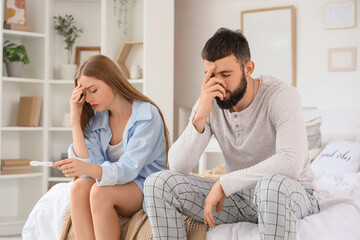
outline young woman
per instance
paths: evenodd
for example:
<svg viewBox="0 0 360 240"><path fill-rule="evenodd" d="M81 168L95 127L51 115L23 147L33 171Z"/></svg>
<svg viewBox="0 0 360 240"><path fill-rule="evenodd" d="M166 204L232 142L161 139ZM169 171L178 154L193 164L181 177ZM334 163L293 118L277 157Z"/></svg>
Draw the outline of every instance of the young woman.
<svg viewBox="0 0 360 240"><path fill-rule="evenodd" d="M90 58L79 67L75 76L75 85L70 102L70 109L73 139L73 143L69 148L69 158L55 163L52 167L58 167L68 177L82 176L72 183L71 192L71 214L76 239L120 239L120 225L118 215L131 216L143 207L143 185L146 177L152 173L165 169L169 144L168 134L165 122L160 109L148 98L134 88L123 76L114 62L105 56L98 55Z"/></svg>

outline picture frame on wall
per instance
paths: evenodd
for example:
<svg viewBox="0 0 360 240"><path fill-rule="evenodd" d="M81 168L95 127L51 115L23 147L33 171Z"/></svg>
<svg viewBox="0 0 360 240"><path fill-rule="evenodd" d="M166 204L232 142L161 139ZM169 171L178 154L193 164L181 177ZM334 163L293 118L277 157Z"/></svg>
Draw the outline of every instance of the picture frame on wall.
<svg viewBox="0 0 360 240"><path fill-rule="evenodd" d="M85 60L94 55L102 54L101 53L101 48L97 46L93 47L85 46L78 46L77 48L76 46L75 60L75 64L78 66L82 64Z"/></svg>
<svg viewBox="0 0 360 240"><path fill-rule="evenodd" d="M349 47L345 48L332 48L328 49L328 71L331 72L352 71L356 71L357 69L357 48L355 47Z"/></svg>
<svg viewBox="0 0 360 240"><path fill-rule="evenodd" d="M325 4L325 25L326 29L335 29L348 28L352 28L356 27L356 2L354 1L342 1L340 2L330 2Z"/></svg>
<svg viewBox="0 0 360 240"><path fill-rule="evenodd" d="M296 42L295 37L295 10L294 6L282 6L272 8L258 9L241 11L241 31L248 40L251 54L251 58L255 63L256 68L253 74L256 78L263 74L270 75L280 80L296 86L296 55L295 46ZM261 33L265 37L259 37L259 33Z"/></svg>
<svg viewBox="0 0 360 240"><path fill-rule="evenodd" d="M26 0L5 0L5 23L8 24L12 24L25 25L27 24L26 19Z"/></svg>

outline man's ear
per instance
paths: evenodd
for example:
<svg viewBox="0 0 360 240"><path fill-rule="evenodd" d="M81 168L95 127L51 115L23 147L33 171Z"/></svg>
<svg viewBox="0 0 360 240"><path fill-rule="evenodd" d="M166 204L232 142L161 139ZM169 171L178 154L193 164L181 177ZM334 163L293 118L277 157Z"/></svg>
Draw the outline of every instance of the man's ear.
<svg viewBox="0 0 360 240"><path fill-rule="evenodd" d="M255 65L253 61L248 61L245 65L245 75L246 77L250 77L252 74L254 70L255 66Z"/></svg>

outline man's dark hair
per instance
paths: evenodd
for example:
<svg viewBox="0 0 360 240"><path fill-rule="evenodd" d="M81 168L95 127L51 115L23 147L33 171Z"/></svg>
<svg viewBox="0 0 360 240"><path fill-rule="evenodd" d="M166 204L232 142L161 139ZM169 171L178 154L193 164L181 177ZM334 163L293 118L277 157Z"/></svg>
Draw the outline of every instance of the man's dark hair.
<svg viewBox="0 0 360 240"><path fill-rule="evenodd" d="M242 33L238 30L234 31L226 28L219 28L216 32L206 43L202 51L201 55L203 59L208 61L213 62L219 59L229 56L233 54L242 66L244 66L246 62L250 61L251 57L248 42Z"/></svg>

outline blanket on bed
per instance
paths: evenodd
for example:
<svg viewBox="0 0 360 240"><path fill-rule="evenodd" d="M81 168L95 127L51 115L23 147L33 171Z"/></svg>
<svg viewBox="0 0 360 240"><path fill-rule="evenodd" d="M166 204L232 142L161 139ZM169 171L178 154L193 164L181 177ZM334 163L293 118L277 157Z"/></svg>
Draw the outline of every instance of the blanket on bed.
<svg viewBox="0 0 360 240"><path fill-rule="evenodd" d="M141 209L131 217L127 217L119 216L121 228L121 239L130 240L137 240L135 239L144 240L153 239L152 234L150 223L147 214ZM191 240L201 240L206 239L206 232L208 227L204 224L196 221L184 215L185 226L187 234L187 238ZM70 206L68 206L65 214L61 233L60 240L75 240L71 222L71 215ZM214 181L218 180L221 175L225 174L225 168L223 164L211 170L205 170L201 175L195 174L199 176L214 180Z"/></svg>

